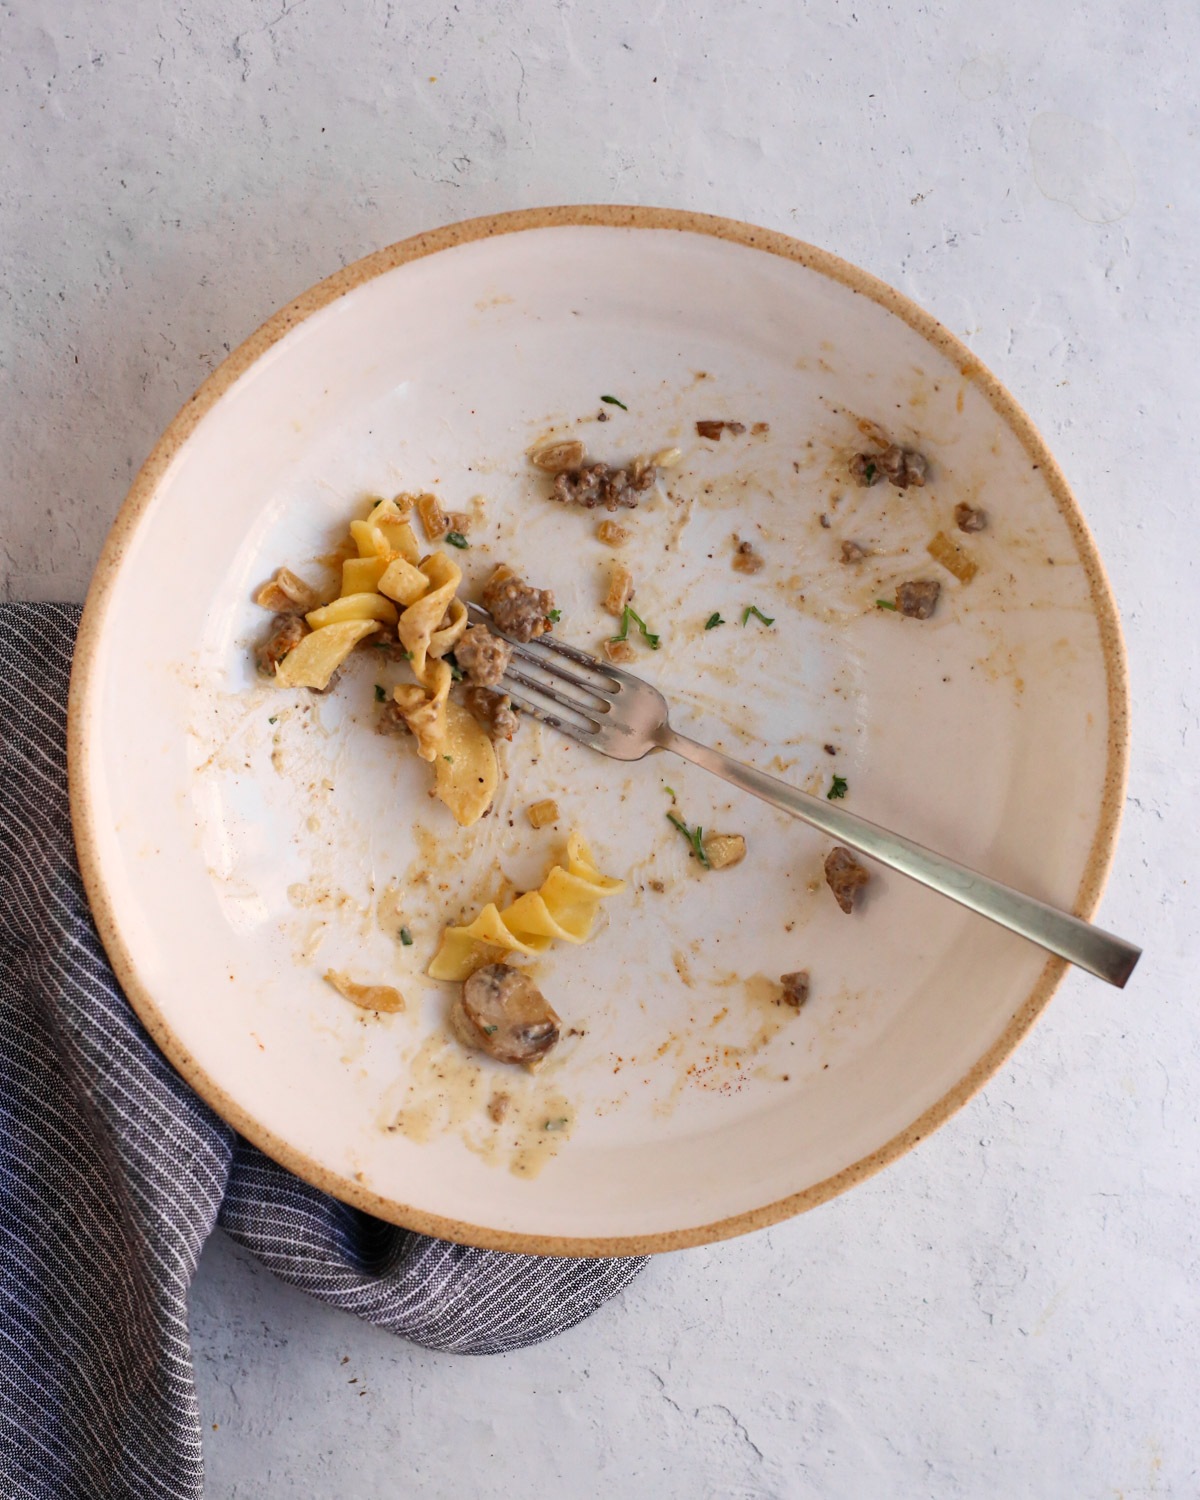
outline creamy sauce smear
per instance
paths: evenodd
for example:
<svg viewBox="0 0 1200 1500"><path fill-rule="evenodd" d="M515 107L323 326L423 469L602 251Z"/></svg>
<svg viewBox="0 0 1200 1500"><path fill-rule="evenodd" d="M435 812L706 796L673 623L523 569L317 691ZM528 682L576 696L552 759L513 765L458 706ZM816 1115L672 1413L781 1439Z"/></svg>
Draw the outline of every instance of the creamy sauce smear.
<svg viewBox="0 0 1200 1500"><path fill-rule="evenodd" d="M466 1147L493 1165L505 1164L515 1176L535 1178L570 1138L577 1120L576 1108L555 1084L515 1066L502 1072L464 1052L460 1044L440 1028L426 1038L406 1065L404 1077L390 1093L380 1117L380 1127L388 1133L401 1133L420 1145L449 1130L459 1134Z"/></svg>

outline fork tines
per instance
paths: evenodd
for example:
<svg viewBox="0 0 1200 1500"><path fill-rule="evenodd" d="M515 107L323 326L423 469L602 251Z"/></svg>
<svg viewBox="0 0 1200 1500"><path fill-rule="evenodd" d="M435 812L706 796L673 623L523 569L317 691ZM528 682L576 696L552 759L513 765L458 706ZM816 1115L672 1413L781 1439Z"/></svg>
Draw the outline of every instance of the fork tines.
<svg viewBox="0 0 1200 1500"><path fill-rule="evenodd" d="M598 731L605 715L611 711L611 701L621 690L621 684L594 657L547 634L527 643L515 641L496 626L489 613L477 605L467 604L472 622L481 623L511 646L512 660L501 685L517 708L573 736L584 739Z"/></svg>

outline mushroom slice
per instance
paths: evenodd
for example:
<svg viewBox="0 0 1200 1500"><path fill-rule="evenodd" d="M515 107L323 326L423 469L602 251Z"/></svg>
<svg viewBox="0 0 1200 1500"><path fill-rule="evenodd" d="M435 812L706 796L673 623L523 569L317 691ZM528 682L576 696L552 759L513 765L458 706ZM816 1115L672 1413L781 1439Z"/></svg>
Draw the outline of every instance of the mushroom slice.
<svg viewBox="0 0 1200 1500"><path fill-rule="evenodd" d="M560 1035L560 1019L540 992L520 969L494 962L477 970L463 983L461 995L454 1007L453 1023L460 1038L502 1062L536 1064L557 1042Z"/></svg>

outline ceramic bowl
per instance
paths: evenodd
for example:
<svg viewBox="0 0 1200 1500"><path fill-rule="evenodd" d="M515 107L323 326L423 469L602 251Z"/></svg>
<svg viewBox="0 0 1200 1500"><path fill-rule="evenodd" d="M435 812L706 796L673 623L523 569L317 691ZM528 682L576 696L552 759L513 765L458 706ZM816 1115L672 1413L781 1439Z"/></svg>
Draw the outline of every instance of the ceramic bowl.
<svg viewBox="0 0 1200 1500"><path fill-rule="evenodd" d="M815 1205L869 1176L943 1123L1010 1054L1059 984L1063 964L906 880L879 869L854 914L844 915L821 879L827 840L663 753L632 765L609 762L530 721L502 752L505 777L491 815L463 830L429 794L429 770L403 741L377 734L376 684L390 672L364 651L327 695L283 691L255 676L251 649L268 622L252 594L283 563L320 586L328 558L368 495L427 489L474 519L461 562L472 587L500 560L556 594L564 637L592 650L614 631L601 605L615 556L634 571L637 611L663 642L634 666L669 695L676 727L824 796L841 776L849 808L1084 916L1095 910L1113 851L1126 763L1126 685L1117 616L1095 547L1061 473L1026 415L965 347L895 290L817 248L736 222L650 209L565 207L473 221L398 244L337 273L278 314L223 364L175 418L135 482L106 546L83 618L69 714L72 805L81 864L102 939L131 1002L175 1068L234 1127L304 1179L374 1214L429 1234L513 1250L579 1255L664 1250L743 1232ZM579 828L606 872L626 879L586 945L554 947L530 965L569 1033L536 1075L468 1054L445 1033L451 988L423 976L443 925L539 880ZM678 447L680 459L628 521L633 534L619 554L596 536L597 513L555 503L525 453L552 433L578 435L593 457L615 461ZM875 429L928 457L931 481L922 489L854 485L848 465ZM704 871L669 817L747 838L747 858L729 870ZM364 1013L323 980L328 969L401 990L403 1013ZM942 583L936 615L915 621L877 604L914 577ZM939 531L963 548L978 571L964 584L927 552ZM807 968L812 996L800 1011L778 1004L780 974ZM751 541L765 563L755 576L733 570L735 539ZM987 530L967 537L953 523L959 502L987 512ZM525 809L544 797L558 802L558 822L534 830ZM741 423L712 441L696 422ZM844 564L844 540L868 555Z"/></svg>

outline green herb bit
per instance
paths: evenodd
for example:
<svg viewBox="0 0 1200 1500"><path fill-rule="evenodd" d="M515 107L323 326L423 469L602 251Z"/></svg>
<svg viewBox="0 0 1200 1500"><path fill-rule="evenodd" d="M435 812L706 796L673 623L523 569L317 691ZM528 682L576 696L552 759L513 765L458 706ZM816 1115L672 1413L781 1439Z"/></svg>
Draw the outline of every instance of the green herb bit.
<svg viewBox="0 0 1200 1500"><path fill-rule="evenodd" d="M384 687L377 683L374 685L375 699L379 704L387 701L387 693Z"/></svg>
<svg viewBox="0 0 1200 1500"><path fill-rule="evenodd" d="M555 608L550 611L547 617L552 623L556 624L560 622L562 617L562 610Z"/></svg>
<svg viewBox="0 0 1200 1500"><path fill-rule="evenodd" d="M448 544L459 549L466 549L470 545L466 537L460 532L451 530L447 532L445 539Z"/></svg>
<svg viewBox="0 0 1200 1500"><path fill-rule="evenodd" d="M637 625L643 637L652 650L660 649L660 636L649 631L646 624L628 604L623 609L621 632L617 635L609 639L613 642L624 642L627 638L631 619Z"/></svg>
<svg viewBox="0 0 1200 1500"><path fill-rule="evenodd" d="M869 462L866 466L865 471L865 477L868 488L873 484L876 472L876 466L873 462Z"/></svg>
<svg viewBox="0 0 1200 1500"><path fill-rule="evenodd" d="M604 403L617 406L623 410L628 411L628 407L624 403L614 396L610 395L601 395L600 400Z"/></svg>
<svg viewBox="0 0 1200 1500"><path fill-rule="evenodd" d="M453 763L454 757L448 754L443 754L442 758L449 763Z"/></svg>
<svg viewBox="0 0 1200 1500"><path fill-rule="evenodd" d="M710 868L710 863L702 844L702 827L698 824L694 830L689 830L685 822L672 813L667 813L667 818L687 839L692 848L694 853L704 868Z"/></svg>
<svg viewBox="0 0 1200 1500"><path fill-rule="evenodd" d="M826 795L828 800L840 800L846 796L848 789L848 782L846 778L835 774L832 779L832 784Z"/></svg>
<svg viewBox="0 0 1200 1500"><path fill-rule="evenodd" d="M544 1125L544 1129L548 1131L558 1131L563 1129L568 1125L569 1121L565 1116L559 1118L547 1120Z"/></svg>
<svg viewBox="0 0 1200 1500"><path fill-rule="evenodd" d="M719 612L715 612L706 620L704 628L707 631L727 623L720 615Z"/></svg>
<svg viewBox="0 0 1200 1500"><path fill-rule="evenodd" d="M400 927L400 939L403 946L413 946L413 938L411 933L407 926Z"/></svg>
<svg viewBox="0 0 1200 1500"><path fill-rule="evenodd" d="M443 659L449 665L453 681L459 682L464 680L464 675L453 652L449 652Z"/></svg>
<svg viewBox="0 0 1200 1500"><path fill-rule="evenodd" d="M485 1034L490 1035L494 1034L498 1030L498 1026L494 1024L490 1025L486 1025L482 1028Z"/></svg>
<svg viewBox="0 0 1200 1500"><path fill-rule="evenodd" d="M673 801L678 797L674 789L664 784L664 790L671 796Z"/></svg>
<svg viewBox="0 0 1200 1500"><path fill-rule="evenodd" d="M755 604L747 607L743 613L741 621L743 628L746 626L751 615L753 615L766 626L771 626L774 622L774 617L766 617Z"/></svg>
<svg viewBox="0 0 1200 1500"><path fill-rule="evenodd" d="M877 607L888 610L897 611L897 606L894 602L882 599L877 599L875 603Z"/></svg>
<svg viewBox="0 0 1200 1500"><path fill-rule="evenodd" d="M268 721L272 726L278 722L278 716L271 716Z"/></svg>

